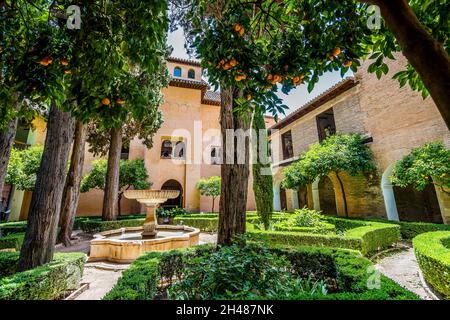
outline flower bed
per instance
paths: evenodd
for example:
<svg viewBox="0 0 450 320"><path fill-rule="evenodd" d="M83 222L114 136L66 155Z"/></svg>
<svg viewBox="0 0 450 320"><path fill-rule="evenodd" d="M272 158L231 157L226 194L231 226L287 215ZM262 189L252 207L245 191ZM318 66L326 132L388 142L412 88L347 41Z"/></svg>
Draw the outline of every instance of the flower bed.
<svg viewBox="0 0 450 320"><path fill-rule="evenodd" d="M83 253L56 254L52 262L31 270L15 273L19 256L19 253L4 252L0 254L0 300L50 300L57 299L63 295L66 291L78 289L83 272L83 268L87 257Z"/></svg>
<svg viewBox="0 0 450 320"><path fill-rule="evenodd" d="M437 232L424 233L418 236L413 239L413 245L415 254L420 268L427 282L431 284L436 291L443 295L446 299L450 299L450 231L439 231Z"/></svg>
<svg viewBox="0 0 450 320"><path fill-rule="evenodd" d="M271 253L288 261L292 272L298 277L308 278L312 280L320 280L327 285L328 289L327 293L317 291L299 292L288 295L275 296L276 299L291 299L295 300L312 299L330 299L334 300L345 299L385 300L396 299L419 299L416 295L403 288L383 275L375 276L380 281L374 284L372 278L374 273L373 264L367 259L363 257L356 251L330 248L272 246L268 248ZM208 262L208 256L214 252L214 248L208 245L184 250L175 250L167 252L155 252L149 253L137 259L129 269L125 271L114 288L105 296L105 300L153 300L161 290L163 282L166 286L162 289L169 289L178 282L185 278L186 262L195 263L200 260ZM258 292L254 291L256 296L250 298L257 298ZM247 273L240 273L245 277ZM200 267L198 272L203 272ZM243 292L245 298L247 292Z"/></svg>

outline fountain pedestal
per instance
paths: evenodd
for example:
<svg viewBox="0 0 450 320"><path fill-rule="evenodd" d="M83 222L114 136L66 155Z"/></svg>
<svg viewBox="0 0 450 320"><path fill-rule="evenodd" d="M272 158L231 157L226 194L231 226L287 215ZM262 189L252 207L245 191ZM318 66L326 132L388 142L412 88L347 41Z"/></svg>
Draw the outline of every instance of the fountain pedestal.
<svg viewBox="0 0 450 320"><path fill-rule="evenodd" d="M143 239L144 238L155 238L157 234L156 227L156 210L159 205L160 204L148 204L150 205L146 205L146 218L143 226L144 230L142 234Z"/></svg>

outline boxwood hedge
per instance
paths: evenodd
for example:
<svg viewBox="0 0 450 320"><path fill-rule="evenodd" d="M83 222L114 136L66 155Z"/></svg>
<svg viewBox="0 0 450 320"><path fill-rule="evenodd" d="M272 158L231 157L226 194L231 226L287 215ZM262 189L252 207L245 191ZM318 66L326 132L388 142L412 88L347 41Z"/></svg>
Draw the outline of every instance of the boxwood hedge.
<svg viewBox="0 0 450 320"><path fill-rule="evenodd" d="M271 243L277 243L289 245L299 245L320 246L352 249L360 251L364 255L369 255L377 251L385 249L391 246L395 243L400 240L400 226L369 221L359 221L336 218L328 219L328 221L335 225L340 234L314 234L295 230L289 231L268 231L256 229L252 224L247 224L247 228L248 232L257 238L265 239Z"/></svg>
<svg viewBox="0 0 450 320"><path fill-rule="evenodd" d="M433 288L447 299L450 299L450 231L439 231L437 232L430 232L419 235L413 239L413 245L415 254L420 268L427 282L431 284Z"/></svg>
<svg viewBox="0 0 450 320"><path fill-rule="evenodd" d="M77 289L83 273L83 268L87 257L82 253L61 253L55 254L53 261L37 268L22 272L14 273L20 253L5 252L0 254L0 275L3 275L0 279L0 300L49 300L58 299L65 291Z"/></svg>
<svg viewBox="0 0 450 320"><path fill-rule="evenodd" d="M19 251L22 245L24 237L24 233L12 233L0 238L0 250L3 249L14 249L18 251Z"/></svg>
<svg viewBox="0 0 450 320"><path fill-rule="evenodd" d="M325 279L336 284L335 290L324 296L317 296L309 294L285 297L279 297L279 299L290 299L294 300L315 299L348 300L400 300L407 299L414 300L420 297L403 288L388 278L382 275L374 277L380 281L369 288L368 284L372 284L372 279L374 271L372 262L364 257L357 251L341 249L294 246L289 247L277 245L270 248L274 253L285 256L292 264L298 275L306 277L313 275L318 279ZM108 300L150 300L155 299L158 285L162 279L181 279L184 270L183 257L192 257L200 255L207 251L215 250L210 245L187 249L164 252L152 252L144 255L135 261L131 267L123 273L122 277L115 286L103 299Z"/></svg>

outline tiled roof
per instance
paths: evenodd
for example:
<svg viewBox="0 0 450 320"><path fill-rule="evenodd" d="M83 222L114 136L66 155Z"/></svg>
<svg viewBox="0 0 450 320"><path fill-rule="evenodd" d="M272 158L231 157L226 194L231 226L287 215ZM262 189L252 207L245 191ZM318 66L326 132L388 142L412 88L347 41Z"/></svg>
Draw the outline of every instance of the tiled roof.
<svg viewBox="0 0 450 320"><path fill-rule="evenodd" d="M189 79L176 77L172 77L170 82L170 86L184 87L188 88L199 89L205 89L209 87L208 83L206 81L202 80Z"/></svg>
<svg viewBox="0 0 450 320"><path fill-rule="evenodd" d="M200 67L201 65L200 61L197 60L185 59L174 57L170 57L166 60L170 62L171 62L184 64L193 66Z"/></svg>
<svg viewBox="0 0 450 320"><path fill-rule="evenodd" d="M273 125L270 129L280 129L299 119L310 112L316 109L322 105L330 101L341 94L356 86L358 82L354 77L350 77L341 81L324 92L312 100L303 105L283 119Z"/></svg>
<svg viewBox="0 0 450 320"><path fill-rule="evenodd" d="M207 104L216 105L220 105L221 103L221 99L220 92L206 91L204 94L202 101L202 103Z"/></svg>

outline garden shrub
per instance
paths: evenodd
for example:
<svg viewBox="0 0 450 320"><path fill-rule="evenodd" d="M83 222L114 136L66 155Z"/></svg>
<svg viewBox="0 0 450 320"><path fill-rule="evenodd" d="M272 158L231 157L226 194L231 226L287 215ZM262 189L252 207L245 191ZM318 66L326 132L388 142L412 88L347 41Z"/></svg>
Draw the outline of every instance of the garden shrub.
<svg viewBox="0 0 450 320"><path fill-rule="evenodd" d="M301 245L333 247L351 249L360 251L364 255L369 255L377 251L385 249L391 246L395 243L400 240L400 227L396 225L379 223L380 222L350 220L338 218L326 218L328 222L333 222L339 234L317 234L309 232L305 232L300 229L293 229L289 231L266 231L254 228L253 224L247 224L247 229L250 234L257 238L265 239L271 243L277 243L289 245Z"/></svg>
<svg viewBox="0 0 450 320"><path fill-rule="evenodd" d="M301 209L295 210L294 214L284 219L273 224L273 228L278 231L291 231L311 233L320 233L324 234L329 233L333 233L336 231L334 225L324 221L324 216L318 211L305 208Z"/></svg>
<svg viewBox="0 0 450 320"><path fill-rule="evenodd" d="M81 221L80 226L81 230L88 233L94 233L123 228L130 227L141 227L144 223L145 219L136 219L108 221L96 220L89 220Z"/></svg>
<svg viewBox="0 0 450 320"><path fill-rule="evenodd" d="M249 247L237 250L237 254L231 254L227 253L221 257L216 257L219 262L233 255L233 264L227 262L221 263L223 268L216 268L208 278L209 283L206 290L222 290L223 283L230 283L239 287L241 293L235 292L235 298L263 298L256 296L257 292L253 290L254 296L246 287L254 287L260 280L241 282L235 280L244 277L242 269L233 270L240 267L252 266L259 270L265 267L274 255L286 262L286 269L303 279L289 287L296 289L285 295L279 294L275 299L300 299L363 300L419 299L419 297L382 275L374 278L379 280L378 286L369 288L374 269L371 261L363 257L356 251L343 249L277 245L264 249L249 241ZM140 299L154 299L157 292L157 287L160 280L175 279L179 281L183 279L187 261L191 265L199 259L203 262L199 265L210 266L205 258L215 254L215 249L208 245L193 248L163 252L152 252L144 255L134 262L131 268L125 271L122 277L115 286L104 298L108 300L123 299L135 300ZM194 266L189 272L193 272L195 267L200 274L206 275L206 269ZM325 296L321 290L324 283L329 291ZM226 292L223 298L230 298L234 295ZM236 271L238 276L227 280ZM247 261L250 255L256 261ZM265 254L257 256L262 249ZM193 277L203 283L199 277ZM187 284L181 284L189 290ZM169 291L176 291L169 286ZM193 291L198 289L192 285ZM251 275L245 280L252 279ZM255 252L248 254L248 250ZM262 256L264 261L259 261ZM175 284L175 289L180 284Z"/></svg>
<svg viewBox="0 0 450 320"><path fill-rule="evenodd" d="M25 221L20 221L18 222L13 222L1 223L0 226L0 236L6 236L10 234L17 233L24 233L26 230L27 226L27 222Z"/></svg>
<svg viewBox="0 0 450 320"><path fill-rule="evenodd" d="M22 233L12 233L0 238L0 250L3 249L11 249L13 248L18 251L21 249L24 238L24 234Z"/></svg>
<svg viewBox="0 0 450 320"><path fill-rule="evenodd" d="M18 266L19 252L0 252L0 279L11 275L15 273L17 269Z"/></svg>
<svg viewBox="0 0 450 320"><path fill-rule="evenodd" d="M325 286L310 285L293 275L291 263L282 255L278 255L270 251L266 247L259 245L245 245L235 244L231 246L225 246L214 252L209 252L200 257L192 258L185 258L183 271L184 277L179 281L169 288L169 298L185 300L237 299L274 298L292 295L307 288L317 290L326 295Z"/></svg>
<svg viewBox="0 0 450 320"><path fill-rule="evenodd" d="M415 254L420 268L427 282L431 284L436 291L443 295L446 299L450 299L450 250L449 246L450 242L450 231L438 231L419 235L413 239L413 245Z"/></svg>
<svg viewBox="0 0 450 320"><path fill-rule="evenodd" d="M82 253L59 253L54 255L54 260L49 263L33 269L16 273L9 267L4 268L1 272L7 276L0 279L0 300L51 300L59 298L65 291L78 289L83 272L84 264L86 260L86 255ZM14 265L14 261L18 261L19 253L6 253L0 255L0 259L5 259L6 263L0 263L0 266L10 263Z"/></svg>

